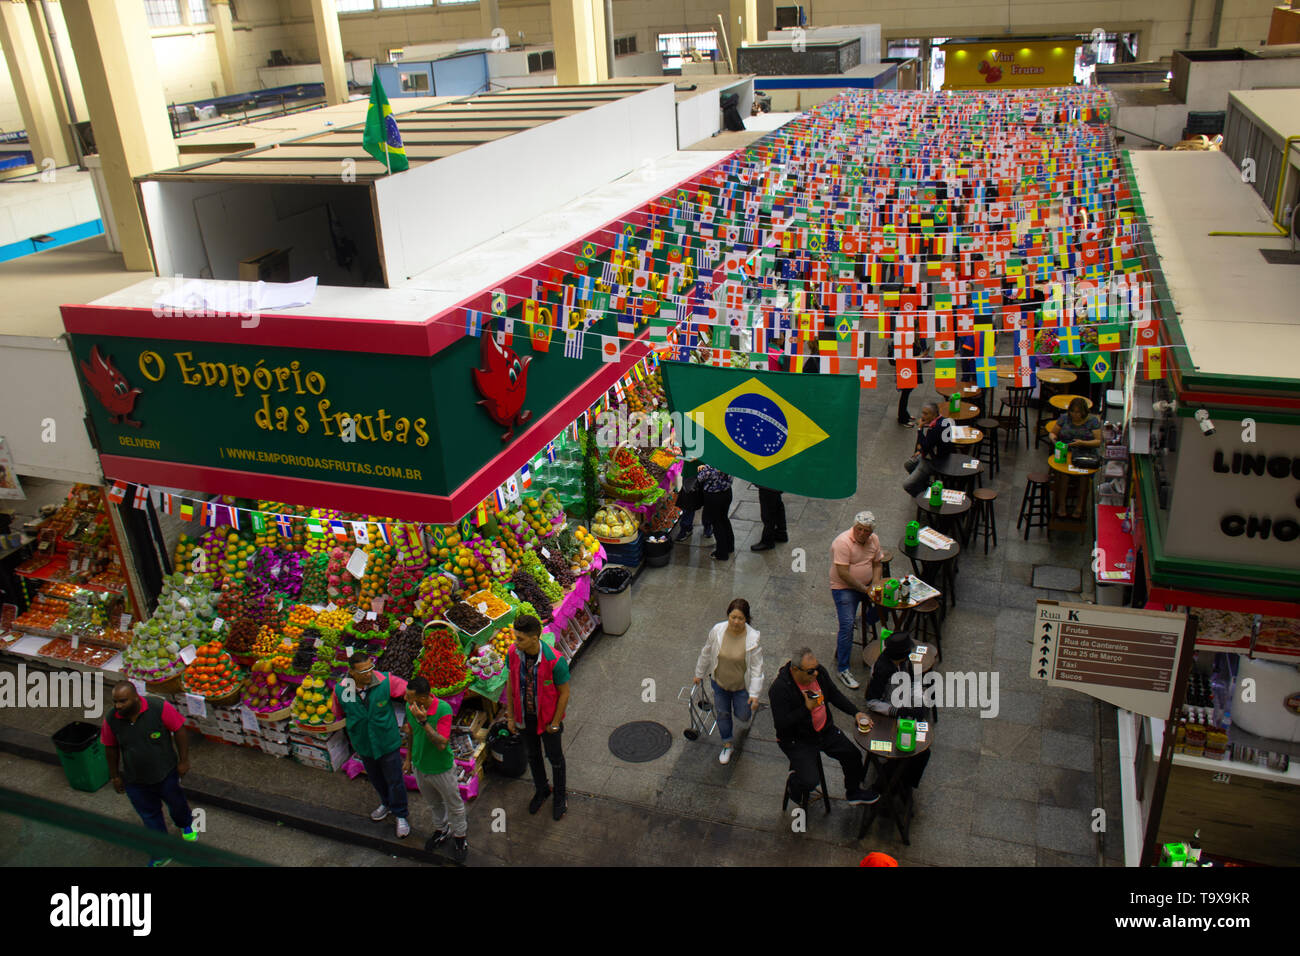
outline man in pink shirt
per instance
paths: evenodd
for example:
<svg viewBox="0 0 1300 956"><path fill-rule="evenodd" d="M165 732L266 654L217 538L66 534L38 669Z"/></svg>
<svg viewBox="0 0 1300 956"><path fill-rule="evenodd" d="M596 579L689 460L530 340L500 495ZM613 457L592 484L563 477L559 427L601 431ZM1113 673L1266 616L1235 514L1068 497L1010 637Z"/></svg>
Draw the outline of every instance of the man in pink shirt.
<svg viewBox="0 0 1300 956"><path fill-rule="evenodd" d="M157 698L142 698L131 683L123 681L115 686L112 693L114 709L105 719L100 732L101 742L105 745L111 781L117 793L125 793L147 828L165 834L167 830L161 807L166 802L171 818L186 840L193 843L198 837L192 827L192 814L179 779L189 768L187 735L183 727L184 719L172 705ZM165 865L170 860L154 858L150 862L151 867Z"/></svg>
<svg viewBox="0 0 1300 956"><path fill-rule="evenodd" d="M875 531L875 515L869 511L861 511L855 517L854 527L836 537L831 546L830 586L838 620L836 655L836 670L841 681L851 690L861 686L849 670L855 616L862 601L867 600L867 590L881 583L882 565L882 549ZM876 620L873 604L868 613L868 622Z"/></svg>

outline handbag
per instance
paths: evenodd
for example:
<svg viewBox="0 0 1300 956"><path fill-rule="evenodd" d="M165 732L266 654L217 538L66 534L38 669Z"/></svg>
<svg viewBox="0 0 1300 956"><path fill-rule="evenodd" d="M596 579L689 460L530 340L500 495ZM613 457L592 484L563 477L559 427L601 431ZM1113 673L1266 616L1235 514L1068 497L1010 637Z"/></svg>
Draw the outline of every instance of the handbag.
<svg viewBox="0 0 1300 956"><path fill-rule="evenodd" d="M1071 458L1072 463L1077 467L1082 468L1099 468L1101 464L1101 457L1097 450L1089 448L1072 453Z"/></svg>

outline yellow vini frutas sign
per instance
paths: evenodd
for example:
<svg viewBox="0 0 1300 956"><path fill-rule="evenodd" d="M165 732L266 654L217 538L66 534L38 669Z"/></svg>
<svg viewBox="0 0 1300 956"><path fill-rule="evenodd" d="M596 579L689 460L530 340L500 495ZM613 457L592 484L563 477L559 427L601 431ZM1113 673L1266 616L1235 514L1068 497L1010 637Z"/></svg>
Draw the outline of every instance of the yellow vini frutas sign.
<svg viewBox="0 0 1300 956"><path fill-rule="evenodd" d="M1021 41L1009 40L1000 46L988 43L948 44L942 46L945 56L943 90L955 90L1067 86L1074 85L1074 63L1078 43L1067 41Z"/></svg>

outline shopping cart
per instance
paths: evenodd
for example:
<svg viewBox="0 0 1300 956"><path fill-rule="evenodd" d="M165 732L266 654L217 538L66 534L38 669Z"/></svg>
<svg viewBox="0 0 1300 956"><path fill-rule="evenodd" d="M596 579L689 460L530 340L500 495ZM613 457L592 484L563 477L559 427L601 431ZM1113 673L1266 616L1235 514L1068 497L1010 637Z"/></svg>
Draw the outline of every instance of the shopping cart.
<svg viewBox="0 0 1300 956"><path fill-rule="evenodd" d="M716 726L716 719L713 715L713 705L707 695L703 683L680 688L678 700L687 703L691 726L682 732L688 740L695 740L699 738L701 730L706 737L711 735Z"/></svg>

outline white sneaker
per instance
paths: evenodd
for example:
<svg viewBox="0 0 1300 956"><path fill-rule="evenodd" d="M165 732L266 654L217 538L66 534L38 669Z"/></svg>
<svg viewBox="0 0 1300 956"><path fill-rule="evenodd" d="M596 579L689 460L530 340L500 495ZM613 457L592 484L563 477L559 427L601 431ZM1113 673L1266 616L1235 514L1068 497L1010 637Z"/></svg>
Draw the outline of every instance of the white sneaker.
<svg viewBox="0 0 1300 956"><path fill-rule="evenodd" d="M386 818L390 813L389 808L385 805L382 804L370 814L370 817L373 821L378 822Z"/></svg>
<svg viewBox="0 0 1300 956"><path fill-rule="evenodd" d="M856 690L860 687L860 683L856 680L849 670L844 670L839 672L839 677L846 687L852 690Z"/></svg>
<svg viewBox="0 0 1300 956"><path fill-rule="evenodd" d="M735 747L729 743L723 745L722 749L719 755L719 763L725 765L729 763Z"/></svg>
<svg viewBox="0 0 1300 956"><path fill-rule="evenodd" d="M396 835L399 839L409 836L411 829L408 820L400 817L396 819Z"/></svg>

